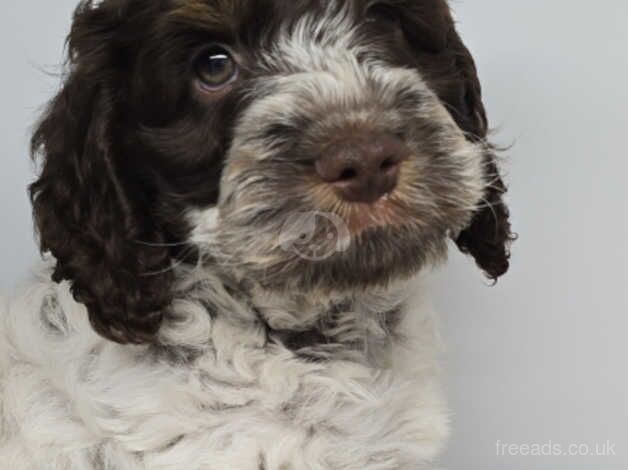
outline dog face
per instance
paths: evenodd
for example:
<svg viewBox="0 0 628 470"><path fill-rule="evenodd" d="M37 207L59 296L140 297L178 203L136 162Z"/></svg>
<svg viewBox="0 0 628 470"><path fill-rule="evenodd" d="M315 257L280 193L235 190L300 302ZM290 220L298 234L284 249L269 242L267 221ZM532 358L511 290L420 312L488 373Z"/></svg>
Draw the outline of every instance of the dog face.
<svg viewBox="0 0 628 470"><path fill-rule="evenodd" d="M487 126L473 60L458 36L445 0L303 0L292 2L273 0L105 0L97 4L85 0L78 6L69 40L69 72L62 90L50 105L33 138L33 151L44 159L41 175L30 189L42 248L57 257L55 280L70 279L76 299L86 304L96 331L120 343L152 341L171 297L172 260L200 260L226 275L279 293L294 290L322 293L366 289L409 276L444 255L450 236L495 280L508 269L509 215L500 198L505 191L486 137Z"/></svg>

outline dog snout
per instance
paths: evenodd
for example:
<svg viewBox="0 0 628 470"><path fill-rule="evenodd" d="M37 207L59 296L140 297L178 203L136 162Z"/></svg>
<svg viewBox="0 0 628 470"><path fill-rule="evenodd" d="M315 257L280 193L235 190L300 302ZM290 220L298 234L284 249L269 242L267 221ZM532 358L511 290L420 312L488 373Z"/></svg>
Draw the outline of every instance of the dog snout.
<svg viewBox="0 0 628 470"><path fill-rule="evenodd" d="M402 141L394 135L385 133L375 134L364 132L337 141L328 146L315 163L317 173L322 180L332 186L339 197L349 202L373 203L394 190L398 183L401 163L408 158L409 151Z"/></svg>

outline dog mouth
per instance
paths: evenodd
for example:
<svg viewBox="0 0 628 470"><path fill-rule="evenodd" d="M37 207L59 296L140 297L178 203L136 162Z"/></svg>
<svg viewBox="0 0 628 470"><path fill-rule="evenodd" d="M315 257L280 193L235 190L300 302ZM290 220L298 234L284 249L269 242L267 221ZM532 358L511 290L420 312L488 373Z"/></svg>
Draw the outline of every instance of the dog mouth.
<svg viewBox="0 0 628 470"><path fill-rule="evenodd" d="M396 230L408 225L408 221L411 220L411 211L406 207L400 194L396 191L386 194L374 202L368 203L342 201L328 196L328 188L320 188L320 194L313 192L319 203L316 207L321 209L292 213L286 218L279 235L279 245L285 251L291 252L306 261L320 261L337 256L341 256L357 243L369 245L369 239L373 242L394 242ZM320 204L321 199L326 200L327 204Z"/></svg>
<svg viewBox="0 0 628 470"><path fill-rule="evenodd" d="M261 270L259 279L264 286L271 289L285 289L287 285L294 285L301 289L309 288L339 290L387 284L390 280L406 278L417 272L427 260L436 260L444 253L443 234L427 234L417 228L416 224L410 220L400 224L394 203L395 194L368 206L348 208L349 217L343 217L333 212L311 211L291 214L286 220L280 232L278 243L280 251L273 250L272 261ZM253 270L261 268L257 264Z"/></svg>
<svg viewBox="0 0 628 470"><path fill-rule="evenodd" d="M371 203L353 203L339 202L329 211L335 214L344 221L349 232L353 236L358 236L369 229L376 227L395 227L401 225L406 221L410 211L406 206L402 197L398 192L394 191L384 195L379 199Z"/></svg>

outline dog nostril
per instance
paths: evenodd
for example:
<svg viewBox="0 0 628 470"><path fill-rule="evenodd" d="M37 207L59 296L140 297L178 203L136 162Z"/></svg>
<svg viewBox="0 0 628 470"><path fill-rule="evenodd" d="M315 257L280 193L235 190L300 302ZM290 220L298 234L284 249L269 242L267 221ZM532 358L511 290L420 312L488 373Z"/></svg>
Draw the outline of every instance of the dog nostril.
<svg viewBox="0 0 628 470"><path fill-rule="evenodd" d="M340 181L347 181L357 177L358 175L357 171L353 168L348 168L344 170L343 170L338 179Z"/></svg>

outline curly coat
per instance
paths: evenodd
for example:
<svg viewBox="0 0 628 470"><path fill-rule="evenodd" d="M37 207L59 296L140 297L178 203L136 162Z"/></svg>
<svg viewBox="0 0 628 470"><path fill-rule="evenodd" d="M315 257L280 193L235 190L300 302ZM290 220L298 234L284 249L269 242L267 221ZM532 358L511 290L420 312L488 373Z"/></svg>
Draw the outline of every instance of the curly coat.
<svg viewBox="0 0 628 470"><path fill-rule="evenodd" d="M475 63L456 31L445 0L104 0L79 3L68 42L68 73L33 135L32 148L42 172L31 187L35 221L47 261L31 284L0 311L0 459L7 468L59 470L235 469L250 470L428 470L442 449L448 433L448 412L439 386L438 338L421 273L444 258L450 238L494 281L508 270L512 236L494 150L487 140L487 124ZM369 206L340 202L313 174L316 158L332 143L352 129L396 136L412 155L401 164L398 188ZM240 74L219 92L200 87L194 64L216 42L236 59ZM290 221L301 214L325 215L304 220L312 240L337 248L318 260L304 256ZM345 233L344 244L326 237L333 228Z"/></svg>

